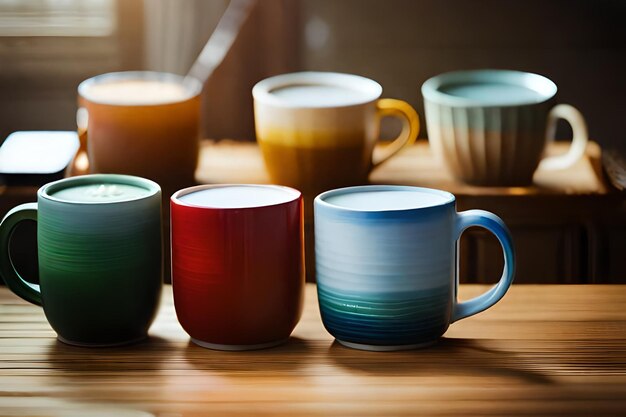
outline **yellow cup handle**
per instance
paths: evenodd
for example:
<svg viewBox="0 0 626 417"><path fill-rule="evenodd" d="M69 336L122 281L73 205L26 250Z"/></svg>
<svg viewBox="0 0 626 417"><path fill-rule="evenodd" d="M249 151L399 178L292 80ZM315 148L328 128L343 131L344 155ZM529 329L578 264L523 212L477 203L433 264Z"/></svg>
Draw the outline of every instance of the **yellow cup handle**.
<svg viewBox="0 0 626 417"><path fill-rule="evenodd" d="M418 115L411 105L402 100L385 98L386 99L379 99L376 103L377 114L380 119L384 117L395 117L400 119L403 125L402 130L398 137L389 144L385 146L381 156L373 158L372 168L376 168L404 148L413 144L417 138L420 128L420 124Z"/></svg>

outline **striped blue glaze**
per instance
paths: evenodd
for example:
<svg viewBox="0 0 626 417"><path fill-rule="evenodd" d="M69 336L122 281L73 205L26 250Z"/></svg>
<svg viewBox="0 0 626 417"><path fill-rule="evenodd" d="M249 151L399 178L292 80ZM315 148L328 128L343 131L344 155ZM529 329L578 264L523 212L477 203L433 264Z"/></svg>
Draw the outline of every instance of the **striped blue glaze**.
<svg viewBox="0 0 626 417"><path fill-rule="evenodd" d="M501 298L512 280L513 250L506 227L497 216L481 211L471 211L468 215L456 213L454 196L446 192L415 187L393 186L365 186L333 190L322 194L315 199L315 250L319 305L324 325L328 331L340 341L375 349L381 346L404 347L431 343L439 338L453 321L486 309ZM461 232L472 224L496 231L496 235L505 247L505 260L507 264L502 285L482 296L467 303L456 303L456 243ZM431 206L398 210L360 210L332 204L328 202L340 193L378 192L387 190L437 194L442 197L439 202Z"/></svg>

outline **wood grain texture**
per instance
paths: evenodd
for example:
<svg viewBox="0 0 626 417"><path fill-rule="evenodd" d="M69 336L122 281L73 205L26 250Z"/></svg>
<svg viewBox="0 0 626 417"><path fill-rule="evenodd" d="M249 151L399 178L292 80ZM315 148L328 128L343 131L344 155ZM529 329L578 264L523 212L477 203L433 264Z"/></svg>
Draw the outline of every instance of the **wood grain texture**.
<svg viewBox="0 0 626 417"><path fill-rule="evenodd" d="M623 415L626 405L626 286L514 286L506 297L490 311L452 325L440 343L424 350L389 353L363 352L340 347L323 328L318 311L315 286L308 284L303 318L288 343L274 349L249 352L221 352L206 350L191 344L176 320L170 286L165 288L160 313L147 342L125 348L87 349L72 347L57 342L40 309L18 299L5 289L0 289L0 416L195 416L214 415L227 416L360 415L428 415L447 416L470 415ZM459 290L463 299L484 291L486 286L466 285Z"/></svg>

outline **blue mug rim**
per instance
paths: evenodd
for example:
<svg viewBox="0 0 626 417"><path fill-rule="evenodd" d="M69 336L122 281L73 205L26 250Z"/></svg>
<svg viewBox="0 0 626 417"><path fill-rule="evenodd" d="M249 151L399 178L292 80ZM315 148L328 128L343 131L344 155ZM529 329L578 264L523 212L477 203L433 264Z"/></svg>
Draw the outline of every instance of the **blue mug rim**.
<svg viewBox="0 0 626 417"><path fill-rule="evenodd" d="M456 199L454 195L447 191L437 189L422 187L395 185L365 185L361 186L356 186L340 188L327 191L320 194L314 199L314 206L344 213L349 213L371 215L378 215L382 216L389 215L418 212L455 204ZM366 191L407 191L425 193L438 195L446 199L440 203L425 206L410 208L379 210L357 209L336 205L325 201L326 198L336 195L350 193L363 192Z"/></svg>
<svg viewBox="0 0 626 417"><path fill-rule="evenodd" d="M445 72L430 78L424 82L421 88L422 95L425 100L438 104L453 107L473 107L478 108L501 107L516 107L544 103L552 99L556 96L558 89L553 81L542 75L530 72L502 69L476 69ZM473 82L494 82L525 87L537 92L543 99L539 101L523 101L508 103L496 103L452 95L441 91L441 87L446 85Z"/></svg>

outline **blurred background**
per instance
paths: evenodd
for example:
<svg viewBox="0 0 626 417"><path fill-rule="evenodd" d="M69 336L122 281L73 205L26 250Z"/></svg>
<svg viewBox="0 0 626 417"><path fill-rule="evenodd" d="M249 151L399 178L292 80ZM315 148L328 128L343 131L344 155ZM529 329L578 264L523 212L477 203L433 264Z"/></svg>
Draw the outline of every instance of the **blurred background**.
<svg viewBox="0 0 626 417"><path fill-rule="evenodd" d="M424 112L420 86L427 78L446 71L477 68L502 68L536 72L551 78L559 86L558 101L578 107L587 119L590 137L605 149L619 148L626 153L623 124L626 109L626 0L612 0L259 0L246 20L230 52L204 86L201 134L206 138L254 141L254 130L251 89L256 82L271 75L300 70L338 71L363 75L382 83L384 96L407 100L416 108L424 125ZM229 4L229 0L0 0L0 142L11 132L19 130L76 130L77 84L92 76L110 71L151 70L187 74ZM510 196L482 198L467 195L460 209L480 207L498 212L513 230L519 255L518 282L626 282L626 264L622 260L626 244L626 206L622 195L605 191L580 196L565 188L557 194L511 201ZM462 279L474 282L494 282L502 269L499 244L492 236L479 230L464 235ZM35 224L25 224L28 233L15 233L15 245L21 252L13 257L24 276L36 279ZM399 127L384 119L383 137L394 137ZM556 138L568 139L572 132L563 121ZM4 197L6 210L18 203ZM419 135L426 138L425 126Z"/></svg>
<svg viewBox="0 0 626 417"><path fill-rule="evenodd" d="M472 68L508 68L540 73L554 80L559 88L558 100L578 107L587 118L591 138L606 147L624 146L621 122L626 111L625 89L626 59L626 2L619 0L472 0L263 0L255 7L228 57L205 87L203 132L205 137L254 140L251 87L258 80L277 73L298 70L327 70L360 74L381 82L385 96L408 100L424 118L420 85L429 77L445 71ZM136 69L148 69L185 74L211 34L229 1L221 0L0 0L0 140L14 130L75 129L76 87L81 80L103 72ZM563 123L558 137L568 138L569 128ZM384 124L384 134L391 136L396 126Z"/></svg>

